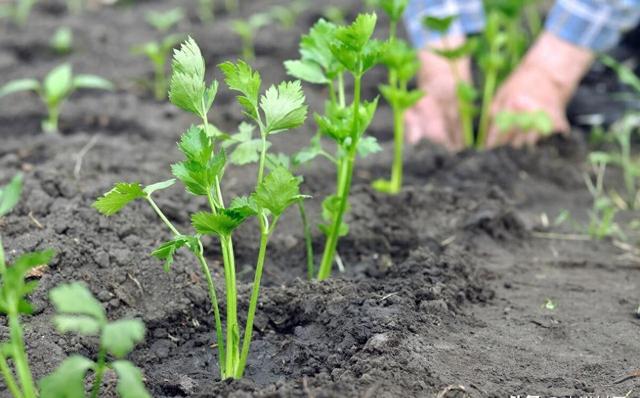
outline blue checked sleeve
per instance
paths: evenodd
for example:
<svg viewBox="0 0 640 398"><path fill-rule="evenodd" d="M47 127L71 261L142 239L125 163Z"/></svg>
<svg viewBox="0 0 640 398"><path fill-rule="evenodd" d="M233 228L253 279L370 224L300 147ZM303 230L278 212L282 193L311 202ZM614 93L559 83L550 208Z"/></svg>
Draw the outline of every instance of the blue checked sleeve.
<svg viewBox="0 0 640 398"><path fill-rule="evenodd" d="M634 27L640 19L640 0L558 0L550 11L545 26L546 30L567 41L578 46L590 49L594 51L605 51L616 45L625 31Z"/></svg>
<svg viewBox="0 0 640 398"><path fill-rule="evenodd" d="M410 0L404 16L405 24L410 39L415 48L423 48L429 43L439 39L442 35L438 32L430 31L421 24L425 16L432 16L440 18L454 15L458 16L445 36L463 35L477 33L484 29L485 22L485 18L482 0Z"/></svg>

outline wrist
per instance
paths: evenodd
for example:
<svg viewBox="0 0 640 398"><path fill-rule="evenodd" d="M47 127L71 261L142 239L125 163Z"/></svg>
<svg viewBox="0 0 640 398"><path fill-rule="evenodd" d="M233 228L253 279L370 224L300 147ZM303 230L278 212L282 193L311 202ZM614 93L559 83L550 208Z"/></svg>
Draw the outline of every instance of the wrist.
<svg viewBox="0 0 640 398"><path fill-rule="evenodd" d="M558 90L563 102L568 102L573 93L593 62L594 56L593 52L584 48L579 47L559 38L553 34L548 32L543 32L540 36L523 61L522 67L537 70L550 80Z"/></svg>

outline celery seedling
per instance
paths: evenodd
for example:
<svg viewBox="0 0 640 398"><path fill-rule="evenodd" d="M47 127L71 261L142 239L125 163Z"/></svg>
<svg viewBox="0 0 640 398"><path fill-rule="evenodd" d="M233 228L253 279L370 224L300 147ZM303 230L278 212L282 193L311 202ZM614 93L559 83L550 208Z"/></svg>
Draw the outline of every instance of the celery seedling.
<svg viewBox="0 0 640 398"><path fill-rule="evenodd" d="M56 133L58 130L58 122L60 109L64 102L72 93L78 89L90 89L113 90L113 85L108 81L98 76L86 74L73 75L71 64L65 63L55 68L47 74L42 83L34 79L22 79L11 81L0 88L0 98L13 93L24 91L33 91L38 94L48 109L48 118L42 122L42 128L45 133Z"/></svg>
<svg viewBox="0 0 640 398"><path fill-rule="evenodd" d="M150 26L154 27L158 31L162 33L166 33L177 24L184 18L184 12L181 8L177 7L163 12L150 11L145 15L145 19Z"/></svg>
<svg viewBox="0 0 640 398"><path fill-rule="evenodd" d="M164 100L167 94L167 78L165 68L171 52L176 45L183 39L183 35L177 34L169 35L159 42L155 41L149 42L131 49L134 54L146 56L152 64L154 73L153 86L154 97L159 101Z"/></svg>
<svg viewBox="0 0 640 398"><path fill-rule="evenodd" d="M203 125L190 127L177 145L187 159L171 166L173 175L183 183L188 193L206 198L210 211L194 213L191 218L196 233L191 235L181 233L169 220L151 198L153 192L174 185L175 179L143 187L136 183L120 183L93 204L104 215L116 214L128 203L137 199L145 199L172 233L173 239L161 245L151 254L165 261L166 270L172 265L174 253L184 246L196 256L207 282L216 328L216 340L221 378L242 378L251 344L254 318L268 243L283 212L304 198L299 191L300 180L283 167L274 167L267 176L265 170L270 135L284 132L302 125L306 117L307 109L300 82L284 82L270 88L260 97L261 76L242 60L236 64L229 62L220 65L227 85L233 90L241 93L238 100L248 118L259 130L260 138L252 138L252 129L245 125L240 127L240 133L233 136L221 132L209 123L208 114L213 104L218 85L215 81L207 86L204 81L205 63L197 44L190 37L174 54L172 79L170 85L169 98L174 105L199 117ZM237 288L233 236L233 231L251 217L257 217L260 231L260 240L254 280L243 338L237 315ZM258 170L255 192L248 196L237 197L226 207L220 183L228 160L227 151L234 163L242 164L258 160ZM226 303L226 338L224 338L215 285L205 258L202 239L204 235L216 235L220 243L224 268ZM227 143L216 151L215 147L221 141Z"/></svg>
<svg viewBox="0 0 640 398"><path fill-rule="evenodd" d="M590 162L596 175L595 182L585 173L584 177L586 185L593 199L592 209L589 212L589 224L587 228L588 235L595 239L602 239L614 235L623 236L621 230L615 222L615 217L618 210L610 197L606 194L604 184L604 178L607 165L607 161L598 154L590 154Z"/></svg>
<svg viewBox="0 0 640 398"><path fill-rule="evenodd" d="M242 56L246 61L250 62L255 59L255 45L254 43L256 34L259 29L271 23L271 16L265 13L252 14L248 19L236 19L232 21L232 30L241 38L242 44Z"/></svg>
<svg viewBox="0 0 640 398"><path fill-rule="evenodd" d="M468 38L461 46L454 48L446 42L446 36L444 36L445 46L443 49L433 49L434 52L447 60L453 76L456 80L456 93L464 143L466 147L472 147L475 143L475 139L473 127L474 118L477 110L474 104L478 96L476 89L470 83L463 80L459 68L459 60L465 57L471 56L477 47L477 41L472 38ZM423 23L426 28L444 34L449 30L456 17L452 16L440 18L430 16L423 18Z"/></svg>
<svg viewBox="0 0 640 398"><path fill-rule="evenodd" d="M407 110L417 103L424 94L419 90L410 90L407 85L414 77L420 66L416 51L403 40L397 37L397 26L408 4L408 0L378 0L378 5L383 9L390 19L390 35L384 49L381 61L388 69L388 84L379 86L380 92L390 105L393 113L394 147L394 157L390 180L381 179L374 182L373 187L380 191L393 194L398 193L402 187L403 167L404 121L404 115Z"/></svg>
<svg viewBox="0 0 640 398"><path fill-rule="evenodd" d="M62 27L57 29L50 41L50 47L56 54L61 55L67 54L72 51L73 43L73 33L71 29L67 27Z"/></svg>
<svg viewBox="0 0 640 398"><path fill-rule="evenodd" d="M215 17L215 4L214 0L198 0L198 17L202 23L207 23L213 21Z"/></svg>
<svg viewBox="0 0 640 398"><path fill-rule="evenodd" d="M553 131L553 127L552 120L546 112L542 111L520 112L502 111L495 115L494 122L500 132L506 133L510 131L527 132L536 132L544 136L550 135Z"/></svg>
<svg viewBox="0 0 640 398"><path fill-rule="evenodd" d="M17 26L22 27L26 24L32 9L38 0L13 0L11 4L6 4L6 13L13 21Z"/></svg>
<svg viewBox="0 0 640 398"><path fill-rule="evenodd" d="M336 253L337 244L340 237L348 234L348 226L342 219L347 210L353 172L357 154L364 155L381 149L374 138L364 136L377 108L377 99L371 102L361 101L361 86L363 77L367 71L379 62L383 49L383 43L371 39L377 20L376 14L360 14L350 26L338 27L332 23L320 20L301 41L300 47L301 59L284 63L288 71L293 76L312 83L327 85L330 100L326 103L325 115L315 115L315 119L321 133L335 141L337 145L337 154L333 158L337 168L337 189L335 194L328 197L323 201L323 218L326 223L320 226L327 238L317 278L323 280L330 276ZM354 80L352 104L346 105L344 79L345 72L351 74Z"/></svg>
<svg viewBox="0 0 640 398"><path fill-rule="evenodd" d="M145 331L144 325L141 320L131 319L109 321L102 305L83 284L71 283L58 286L50 291L50 298L57 312L53 322L60 333L72 332L84 336L95 336L99 338L99 346L97 362L79 355L73 355L64 360L56 371L40 380L41 398L78 397L85 397L85 382L87 371L92 370L94 374L90 397L98 398L104 374L107 369L113 369L119 377L116 388L119 396L123 398L151 398L150 394L146 391L140 371L132 362L122 359L132 351L135 345L143 340ZM108 362L107 355L114 356L116 360Z"/></svg>

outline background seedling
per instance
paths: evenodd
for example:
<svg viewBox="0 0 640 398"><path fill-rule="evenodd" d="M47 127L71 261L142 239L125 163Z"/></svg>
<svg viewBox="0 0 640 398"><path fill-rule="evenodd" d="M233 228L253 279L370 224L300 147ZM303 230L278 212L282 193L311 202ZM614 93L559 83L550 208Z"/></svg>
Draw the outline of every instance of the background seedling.
<svg viewBox="0 0 640 398"><path fill-rule="evenodd" d="M184 12L181 8L177 7L163 12L152 11L148 12L145 16L147 23L153 27L158 31L162 33L166 33L170 30L181 21L184 17Z"/></svg>
<svg viewBox="0 0 640 398"><path fill-rule="evenodd" d="M55 53L59 55L63 55L67 54L71 52L73 48L73 32L70 28L66 27L61 27L56 30L50 41L50 47Z"/></svg>
<svg viewBox="0 0 640 398"><path fill-rule="evenodd" d="M597 154L591 154L590 159L595 175L595 181L589 176L585 174L585 182L590 193L593 199L593 204L589 214L590 221L587 229L588 235L595 239L603 239L610 236L618 236L624 238L619 226L615 223L615 219L618 209L605 191L604 182L607 164L605 160L600 158Z"/></svg>
<svg viewBox="0 0 640 398"><path fill-rule="evenodd" d="M72 13L74 14L78 14L82 12L86 5L86 0L66 0L67 9Z"/></svg>
<svg viewBox="0 0 640 398"><path fill-rule="evenodd" d="M85 397L85 381L88 370L92 370L94 374L90 397L97 398L101 388L104 372L108 369L114 370L118 377L117 387L118 395L123 398L133 397L146 398L152 397L145 388L140 371L132 362L122 359L132 351L135 345L143 340L145 331L144 325L141 320L131 319L109 321L102 305L83 284L72 283L58 286L50 291L50 298L57 312L53 322L60 333L72 332L84 336L94 336L99 338L99 348L96 362L79 355L73 355L64 360L55 372L39 381L42 398L77 397ZM107 354L118 359L107 362Z"/></svg>
<svg viewBox="0 0 640 398"><path fill-rule="evenodd" d="M269 25L272 21L272 17L266 13L258 13L253 15L246 19L236 19L232 21L232 30L242 39L242 56L246 61L250 62L255 59L255 36L258 30L265 26Z"/></svg>
<svg viewBox="0 0 640 398"><path fill-rule="evenodd" d="M19 27L23 27L26 23L34 6L38 0L12 0L5 4L0 4L0 16L9 18Z"/></svg>
<svg viewBox="0 0 640 398"><path fill-rule="evenodd" d="M298 0L289 2L286 6L280 5L273 6L268 12L268 14L272 20L276 21L279 25L286 29L292 29L295 25L301 13L303 13L309 6L308 0Z"/></svg>
<svg viewBox="0 0 640 398"><path fill-rule="evenodd" d="M366 137L365 133L375 113L377 106L377 99L371 102L363 101L361 97L362 79L366 72L379 62L383 51L383 43L370 39L375 29L377 18L376 14L360 14L351 25L340 27L321 19L301 40L300 49L301 56L299 60L284 62L289 74L307 82L326 85L329 92L329 99L326 104L324 115L314 115L321 134L330 138L337 143L336 155L331 157L337 168L337 189L335 194L323 199L323 218L325 222L320 228L327 238L317 278L323 280L330 276L336 253L337 244L340 237L348 234L348 226L343 220L344 215L348 210L348 203L356 157L363 156L381 149L373 137ZM350 74L354 81L352 103L346 105L344 78L345 73Z"/></svg>
<svg viewBox="0 0 640 398"><path fill-rule="evenodd" d="M159 101L164 100L167 95L167 84L166 65L170 56L171 52L178 43L183 39L183 35L177 34L166 36L161 42L149 42L131 49L134 54L146 56L152 64L154 73L153 88L154 97Z"/></svg>
<svg viewBox="0 0 640 398"><path fill-rule="evenodd" d="M388 84L379 86L380 92L392 108L394 132L394 156L390 180L381 179L374 182L373 187L380 191L393 194L398 193L402 187L403 167L404 121L404 115L406 111L417 103L424 94L418 90L410 90L407 85L415 76L420 66L416 51L407 43L397 37L397 26L408 4L408 0L377 0L378 6L384 10L390 21L390 34L382 54L381 63L387 67L388 73Z"/></svg>
<svg viewBox="0 0 640 398"><path fill-rule="evenodd" d="M78 89L90 89L113 90L113 85L108 81L98 76L86 74L73 75L72 68L70 64L65 63L51 70L41 83L34 79L22 79L11 81L0 88L0 98L13 93L24 91L33 91L38 94L46 106L48 111L48 117L42 123L42 128L45 133L54 133L58 132L58 122L61 107L69 96Z"/></svg>
<svg viewBox="0 0 640 398"><path fill-rule="evenodd" d="M244 61L219 65L230 89L240 92L238 100L253 127L247 124L241 125L237 134L231 135L223 133L209 123L208 118L218 87L217 82L205 85L205 63L197 44L190 37L174 55L173 68L169 97L172 103L181 109L198 116L203 124L189 128L178 143L178 147L185 157L184 161L171 165L173 175L185 185L187 192L205 198L211 211L193 213L191 220L196 233L191 235L180 233L154 202L151 195L174 184L175 179L143 187L139 184L120 183L93 204L104 215L116 214L128 203L137 199L145 199L173 234L173 239L160 246L151 254L165 261L165 269L170 269L176 251L184 246L196 256L207 282L216 328L216 340L221 378L242 378L251 342L262 273L266 257L267 246L280 217L287 208L304 199L299 191L300 179L295 177L284 167L274 167L269 174L265 174L269 135L286 132L303 124L307 113L304 96L299 82L285 82L271 87L260 97L261 76ZM255 273L243 339L237 313L237 289L233 231L253 216L258 219L260 238ZM223 173L229 160L238 165L258 161L258 170L255 190L251 195L236 197L226 207L221 184ZM205 258L202 238L205 234L216 236L220 243L224 269L226 301L226 338L224 338L215 285ZM258 138L252 138L256 126L260 134Z"/></svg>

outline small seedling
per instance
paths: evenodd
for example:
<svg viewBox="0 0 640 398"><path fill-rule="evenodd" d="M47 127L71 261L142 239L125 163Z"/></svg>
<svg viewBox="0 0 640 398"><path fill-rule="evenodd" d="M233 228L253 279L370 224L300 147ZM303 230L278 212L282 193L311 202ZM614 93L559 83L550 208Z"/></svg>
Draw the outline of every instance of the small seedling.
<svg viewBox="0 0 640 398"><path fill-rule="evenodd" d="M26 24L31 12L32 8L34 7L38 0L14 0L7 4L0 4L0 16L5 16L10 18L18 27L22 27Z"/></svg>
<svg viewBox="0 0 640 398"><path fill-rule="evenodd" d="M86 5L86 0L66 0L67 8L70 12L74 14L78 14L82 12Z"/></svg>
<svg viewBox="0 0 640 398"><path fill-rule="evenodd" d="M258 13L253 15L246 19L236 19L232 21L232 30L241 38L242 44L242 57L248 62L255 60L255 37L259 29L270 24L272 21L272 17L266 13Z"/></svg>
<svg viewBox="0 0 640 398"><path fill-rule="evenodd" d="M378 0L378 6L384 10L390 20L390 34L382 54L381 63L387 67L388 73L388 84L379 86L381 94L391 106L393 115L394 137L394 156L390 180L381 179L374 182L373 187L382 192L393 194L398 193L402 186L403 171L404 119L405 112L416 104L424 94L421 90L410 90L407 85L415 76L420 66L416 50L403 40L397 37L397 26L408 4L408 0Z"/></svg>
<svg viewBox="0 0 640 398"><path fill-rule="evenodd" d="M590 237L600 240L612 236L617 236L624 239L624 235L618 225L616 224L615 219L618 209L609 196L605 193L604 180L607 166L607 162L597 154L591 154L590 159L595 175L595 183L591 177L585 174L584 179L593 200L592 208L589 212L589 223L587 230Z"/></svg>
<svg viewBox="0 0 640 398"><path fill-rule="evenodd" d="M103 78L93 75L85 74L73 75L72 68L70 64L65 63L55 68L46 75L42 83L34 79L22 79L11 81L0 88L0 98L13 93L24 91L32 91L38 94L46 106L48 111L48 117L42 123L42 128L45 133L54 133L58 132L58 122L61 107L69 96L78 89L89 89L114 90L113 84Z"/></svg>
<svg viewBox="0 0 640 398"><path fill-rule="evenodd" d="M206 199L210 211L195 212L191 218L195 234L182 234L162 212L151 197L154 192L170 187L176 180L171 180L144 187L136 183L120 183L93 204L104 215L116 214L128 203L137 199L145 199L172 233L173 238L156 249L152 254L165 262L165 269L170 269L176 251L183 247L189 249L197 258L207 283L216 327L216 341L221 379L241 378L244 372L252 338L254 317L258 300L261 278L266 257L267 246L281 216L287 208L305 199L299 192L300 181L286 167L274 167L269 174L265 174L270 135L285 132L303 125L307 112L304 95L299 81L287 82L272 86L261 96L261 76L244 61L223 63L220 68L230 89L239 92L238 101L253 126L241 125L238 134L232 135L223 133L209 123L208 118L218 87L217 82L205 85L205 63L199 48L190 37L174 55L169 97L172 103L181 109L198 116L203 124L189 128L177 145L186 159L171 166L173 175L185 185L187 192ZM237 288L235 258L233 246L233 231L252 217L257 217L260 234L257 263L243 339L237 313ZM255 190L251 195L237 197L226 207L221 183L224 171L230 159L238 165L258 161L258 170ZM220 244L224 268L226 303L226 339L224 338L215 285L205 257L202 239L205 235L217 236ZM252 138L256 125L259 132L259 138Z"/></svg>
<svg viewBox="0 0 640 398"><path fill-rule="evenodd" d="M309 0L297 0L289 2L286 6L280 5L273 6L267 13L271 19L278 22L279 25L286 29L292 29L295 25L301 13L303 13L309 6Z"/></svg>
<svg viewBox="0 0 640 398"><path fill-rule="evenodd" d="M158 31L162 33L166 33L182 20L184 17L184 11L178 7L162 12L150 11L145 15L145 19L150 26L154 27Z"/></svg>
<svg viewBox="0 0 640 398"><path fill-rule="evenodd" d="M342 220L347 210L354 168L357 155L364 156L381 149L373 137L366 137L365 133L374 116L377 106L377 98L372 102L362 101L361 87L364 74L380 61L384 48L383 43L371 39L377 20L376 14L360 14L351 25L339 27L322 19L313 26L308 35L303 36L300 45L301 59L285 62L288 73L295 77L311 83L326 85L329 92L329 100L326 104L324 115L315 114L315 119L321 134L332 139L337 145L336 154L332 157L337 169L337 189L335 194L323 199L323 218L325 222L320 228L327 238L317 278L322 281L330 276L336 253L338 239L348 233L348 225ZM349 73L354 80L352 103L347 105L345 96L344 73Z"/></svg>
<svg viewBox="0 0 640 398"><path fill-rule="evenodd" d="M513 131L526 133L531 132L536 132L543 136L549 136L553 131L553 126L552 121L548 114L544 111L518 112L503 111L494 116L494 122L500 132L505 133Z"/></svg>
<svg viewBox="0 0 640 398"><path fill-rule="evenodd" d="M156 100L160 101L165 99L167 94L167 84L166 65L170 56L171 52L178 43L183 39L183 35L175 34L166 37L160 42L153 41L133 48L132 51L134 54L146 56L152 64L154 73L153 86L153 90Z"/></svg>
<svg viewBox="0 0 640 398"><path fill-rule="evenodd" d="M66 27L62 27L57 29L50 41L50 47L55 53L59 55L63 55L67 54L71 52L73 48L73 32L70 28Z"/></svg>
<svg viewBox="0 0 640 398"><path fill-rule="evenodd" d="M550 298L546 298L544 303L542 306L542 308L551 311L555 310L557 308L557 304L551 299Z"/></svg>
<svg viewBox="0 0 640 398"><path fill-rule="evenodd" d="M121 398L150 398L151 396L145 389L141 371L131 362L124 359L144 337L145 329L143 322L136 319L109 321L102 305L83 284L71 283L58 286L50 291L50 298L57 312L53 321L58 331L62 333L73 332L79 335L99 337L98 357L96 362L79 355L73 355L64 360L56 371L39 381L42 398L77 397L85 397L85 382L89 369L94 373L90 397L98 398L104 374L107 369L113 369L118 377L116 389ZM107 355L115 357L114 361L107 361Z"/></svg>

